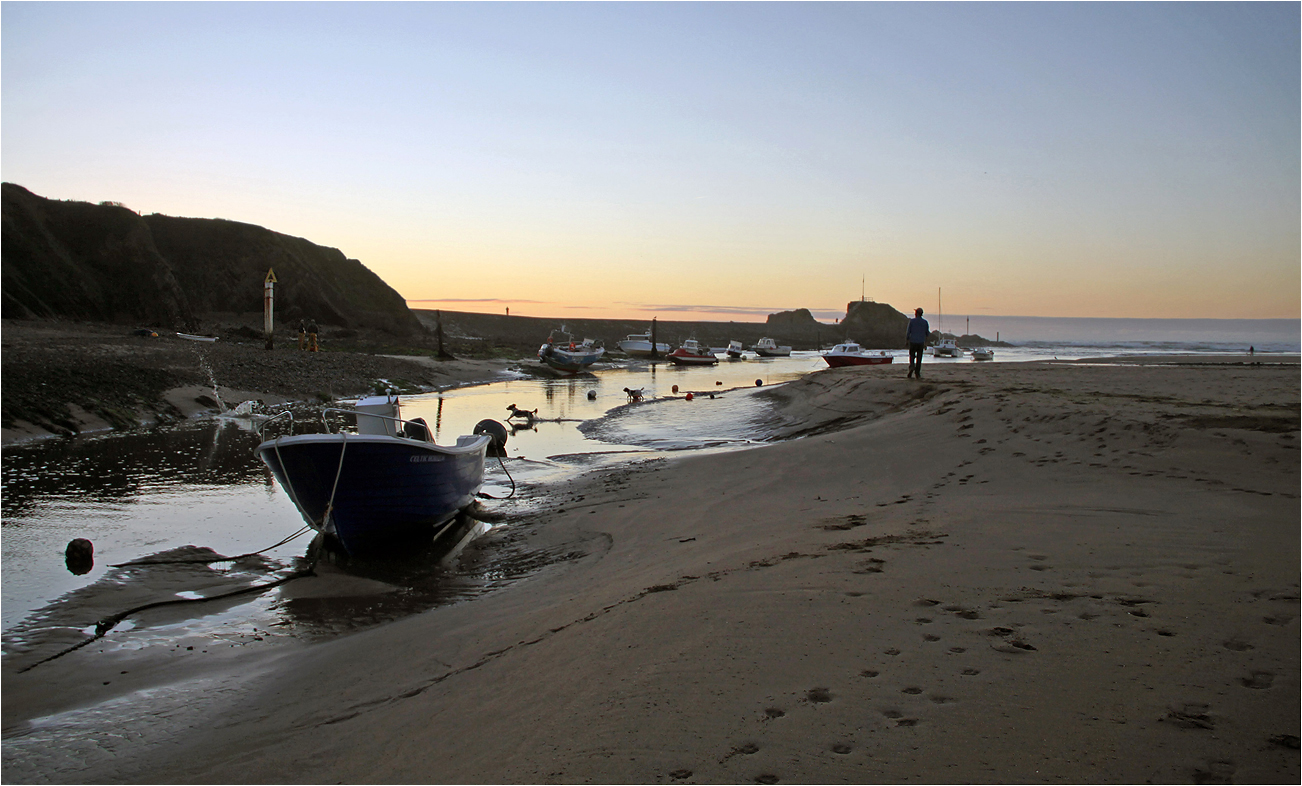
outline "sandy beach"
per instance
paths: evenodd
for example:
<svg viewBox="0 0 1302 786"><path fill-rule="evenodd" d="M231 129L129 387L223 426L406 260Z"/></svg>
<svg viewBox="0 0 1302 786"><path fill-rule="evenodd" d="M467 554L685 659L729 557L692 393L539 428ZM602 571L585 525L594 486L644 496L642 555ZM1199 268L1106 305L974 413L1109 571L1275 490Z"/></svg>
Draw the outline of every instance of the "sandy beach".
<svg viewBox="0 0 1302 786"><path fill-rule="evenodd" d="M821 371L772 391L787 441L747 450L649 460L582 478L556 491L552 505L489 532L464 557L510 545L561 557L549 568L494 593L333 640L309 644L250 634L245 641L166 641L126 636L20 672L36 656L8 658L2 675L5 783L869 783L920 782L1295 783L1299 780L1299 367L1295 356L1252 364L1243 358L927 366L923 381L905 379L905 366ZM285 585L284 592L312 593L338 577L326 574Z"/></svg>

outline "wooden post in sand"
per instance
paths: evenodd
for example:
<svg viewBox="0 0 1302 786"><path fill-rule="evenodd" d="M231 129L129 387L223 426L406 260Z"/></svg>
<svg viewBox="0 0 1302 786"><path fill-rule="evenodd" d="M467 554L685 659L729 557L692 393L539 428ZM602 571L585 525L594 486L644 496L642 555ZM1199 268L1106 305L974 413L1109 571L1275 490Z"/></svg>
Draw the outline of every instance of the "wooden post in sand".
<svg viewBox="0 0 1302 786"><path fill-rule="evenodd" d="M654 316L651 327L651 333L650 337L651 343L651 347L650 358L655 359L659 358L657 347L657 330L656 319Z"/></svg>
<svg viewBox="0 0 1302 786"><path fill-rule="evenodd" d="M273 269L270 267L264 281L264 321L265 349L271 351L274 347L274 287L277 282Z"/></svg>

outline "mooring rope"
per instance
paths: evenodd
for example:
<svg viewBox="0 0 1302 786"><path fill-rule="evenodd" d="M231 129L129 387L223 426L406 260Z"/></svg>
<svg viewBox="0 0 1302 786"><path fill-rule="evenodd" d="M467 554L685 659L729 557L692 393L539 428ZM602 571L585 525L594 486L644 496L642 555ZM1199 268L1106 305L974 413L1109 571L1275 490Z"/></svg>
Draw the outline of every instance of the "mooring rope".
<svg viewBox="0 0 1302 786"><path fill-rule="evenodd" d="M285 544L304 534L312 528L306 525L295 532L274 544L261 550L230 557L197 558L166 560L140 560L123 563L110 564L109 567L124 567L144 565L177 564L209 564L221 562L231 562L259 555Z"/></svg>
<svg viewBox="0 0 1302 786"><path fill-rule="evenodd" d="M144 610L169 605L188 603L206 602L254 592L261 592L284 584L295 579L315 575L315 557L306 568L268 583L246 587L215 595L195 598L182 598L151 602L100 619L96 624L96 631L94 636L23 668L16 673L26 672L38 666L69 654L102 638L125 618Z"/></svg>
<svg viewBox="0 0 1302 786"><path fill-rule="evenodd" d="M505 500L510 499L516 494L516 485L514 479L506 468L502 455L496 456L503 471L507 476L511 483L511 492L505 497L496 497L482 492L478 495L480 498L496 500Z"/></svg>

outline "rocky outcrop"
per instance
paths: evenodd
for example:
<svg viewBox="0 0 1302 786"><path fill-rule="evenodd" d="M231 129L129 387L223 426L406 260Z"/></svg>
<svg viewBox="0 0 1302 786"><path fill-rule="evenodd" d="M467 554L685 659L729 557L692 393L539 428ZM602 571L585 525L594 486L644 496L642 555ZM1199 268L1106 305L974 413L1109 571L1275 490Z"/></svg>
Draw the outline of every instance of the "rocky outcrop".
<svg viewBox="0 0 1302 786"><path fill-rule="evenodd" d="M846 316L841 324L846 336L866 347L888 349L906 348L906 336L909 318L889 305L870 301L856 301L848 303Z"/></svg>
<svg viewBox="0 0 1302 786"><path fill-rule="evenodd" d="M357 260L346 258L342 252L253 225L218 219L179 218L155 214L143 217L120 205L50 200L34 194L18 185L3 184L3 317L8 318L65 318L141 324L191 330L201 316L214 313L261 314L264 276L273 268L277 276L276 315L281 324L303 318L339 328L374 328L401 335L423 331L419 321L399 294Z"/></svg>

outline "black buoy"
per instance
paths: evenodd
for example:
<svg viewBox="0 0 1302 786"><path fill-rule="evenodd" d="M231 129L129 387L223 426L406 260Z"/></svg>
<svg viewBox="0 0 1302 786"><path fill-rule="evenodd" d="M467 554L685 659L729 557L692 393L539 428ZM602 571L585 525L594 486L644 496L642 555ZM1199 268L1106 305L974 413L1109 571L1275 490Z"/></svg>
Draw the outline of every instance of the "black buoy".
<svg viewBox="0 0 1302 786"><path fill-rule="evenodd" d="M94 565L93 552L93 544L86 538L76 538L67 545L65 552L65 563L68 570L76 575L83 575L91 571Z"/></svg>
<svg viewBox="0 0 1302 786"><path fill-rule="evenodd" d="M595 390L589 390L587 393L587 400L596 400L597 395Z"/></svg>
<svg viewBox="0 0 1302 786"><path fill-rule="evenodd" d="M502 457L506 455L505 447L508 437L508 430L500 422L490 419L485 419L476 424L473 430L473 435L487 435L492 439L488 449L488 455L496 457Z"/></svg>
<svg viewBox="0 0 1302 786"><path fill-rule="evenodd" d="M756 379L755 381L755 385L758 386L762 386L763 382L762 383L762 379Z"/></svg>

